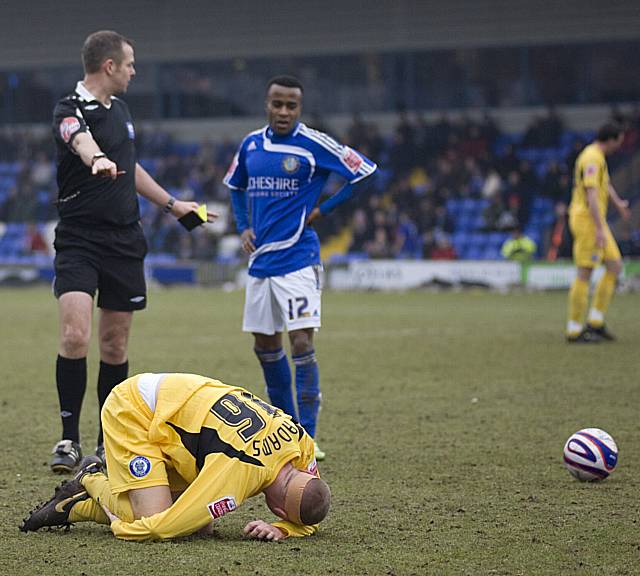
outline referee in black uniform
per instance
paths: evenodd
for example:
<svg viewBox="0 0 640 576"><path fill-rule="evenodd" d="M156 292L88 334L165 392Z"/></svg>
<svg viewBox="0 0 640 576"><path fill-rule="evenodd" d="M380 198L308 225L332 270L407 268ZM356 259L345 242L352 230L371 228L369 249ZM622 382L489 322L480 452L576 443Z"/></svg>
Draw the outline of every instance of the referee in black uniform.
<svg viewBox="0 0 640 576"><path fill-rule="evenodd" d="M73 92L60 100L54 110L53 129L57 150L58 209L60 220L57 226L54 246L56 250L54 292L59 304L60 338L56 368L56 379L62 419L62 439L54 446L51 467L54 472L72 472L82 457L79 432L79 420L87 379L87 356L92 327L93 297L97 293L100 364L98 380L98 396L100 408L112 388L128 376L128 339L134 310L140 310L146 307L146 289L143 266L147 246L141 226L137 193L178 217L198 208L196 203L176 200L152 179L136 160L134 125L127 104L114 95L126 92L131 78L135 75L133 42L113 31L99 31L88 36L81 51L85 76ZM103 458L102 432L100 428L95 454Z"/></svg>

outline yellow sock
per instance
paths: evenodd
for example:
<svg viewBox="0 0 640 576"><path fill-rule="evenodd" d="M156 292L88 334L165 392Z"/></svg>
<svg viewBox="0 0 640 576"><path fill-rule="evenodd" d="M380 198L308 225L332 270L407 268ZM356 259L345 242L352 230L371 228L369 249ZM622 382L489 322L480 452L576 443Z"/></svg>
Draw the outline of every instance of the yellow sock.
<svg viewBox="0 0 640 576"><path fill-rule="evenodd" d="M616 287L617 275L610 272L606 271L602 276L597 284L593 299L592 308L589 315L589 324L595 327L601 327L604 323L604 315L607 311Z"/></svg>
<svg viewBox="0 0 640 576"><path fill-rule="evenodd" d="M73 523L91 521L101 524L110 524L110 522L100 505L91 498L90 498L74 505L69 514L69 522Z"/></svg>
<svg viewBox="0 0 640 576"><path fill-rule="evenodd" d="M580 332L588 305L589 291L589 282L576 277L572 284L569 293L569 301L568 324L567 334L573 336Z"/></svg>
<svg viewBox="0 0 640 576"><path fill-rule="evenodd" d="M134 519L133 511L129 500L128 493L112 494L110 485L107 476L101 473L89 474L82 479L82 484L89 494L91 498L74 505L69 516L69 522L93 521L102 524L111 524L101 507L102 504L106 505L112 513L125 522L132 522Z"/></svg>

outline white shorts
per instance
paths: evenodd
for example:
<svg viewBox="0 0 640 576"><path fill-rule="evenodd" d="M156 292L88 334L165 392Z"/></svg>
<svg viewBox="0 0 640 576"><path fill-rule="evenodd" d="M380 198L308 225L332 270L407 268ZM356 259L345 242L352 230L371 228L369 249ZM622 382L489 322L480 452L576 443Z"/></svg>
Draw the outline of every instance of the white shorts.
<svg viewBox="0 0 640 576"><path fill-rule="evenodd" d="M243 327L243 331L270 335L284 331L285 325L288 332L300 329L321 327L321 311L322 267L318 265L307 267L285 275L260 278L248 276L246 288Z"/></svg>

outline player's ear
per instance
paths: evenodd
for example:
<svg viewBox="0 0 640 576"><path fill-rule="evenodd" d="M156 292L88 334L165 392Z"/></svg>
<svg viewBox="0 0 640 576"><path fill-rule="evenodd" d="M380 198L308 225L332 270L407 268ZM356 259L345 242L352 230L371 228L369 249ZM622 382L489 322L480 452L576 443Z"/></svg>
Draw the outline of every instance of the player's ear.
<svg viewBox="0 0 640 576"><path fill-rule="evenodd" d="M115 65L114 60L110 58L106 60L105 60L102 65L102 69L108 76L112 75Z"/></svg>

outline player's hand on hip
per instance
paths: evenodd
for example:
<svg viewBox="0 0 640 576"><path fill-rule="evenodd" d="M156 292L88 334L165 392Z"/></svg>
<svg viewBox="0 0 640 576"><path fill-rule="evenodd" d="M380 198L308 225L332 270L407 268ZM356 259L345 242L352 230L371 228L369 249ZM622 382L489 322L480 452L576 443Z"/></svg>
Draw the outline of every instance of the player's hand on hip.
<svg viewBox="0 0 640 576"><path fill-rule="evenodd" d="M241 236L240 236L242 248L246 253L251 254L256 248L254 244L256 237L252 229L248 228L242 232Z"/></svg>
<svg viewBox="0 0 640 576"><path fill-rule="evenodd" d="M319 208L320 207L315 207L311 212L307 218L306 223L306 225L309 225L315 220L321 216L321 212Z"/></svg>
<svg viewBox="0 0 640 576"><path fill-rule="evenodd" d="M605 237L604 230L600 229L599 228L596 232L596 246L601 249L604 248L605 244Z"/></svg>
<svg viewBox="0 0 640 576"><path fill-rule="evenodd" d="M285 534L280 529L273 525L261 520L256 520L248 523L245 527L243 531L246 537L260 540L273 541L278 541L285 538Z"/></svg>
<svg viewBox="0 0 640 576"><path fill-rule="evenodd" d="M105 157L103 157L96 160L91 167L92 175L97 175L103 177L108 177L115 180L120 173L118 172L117 165L112 161Z"/></svg>

